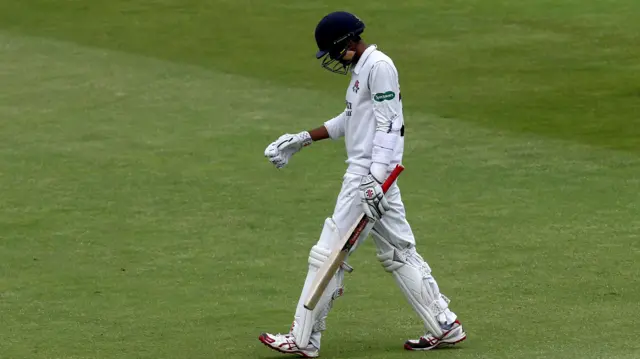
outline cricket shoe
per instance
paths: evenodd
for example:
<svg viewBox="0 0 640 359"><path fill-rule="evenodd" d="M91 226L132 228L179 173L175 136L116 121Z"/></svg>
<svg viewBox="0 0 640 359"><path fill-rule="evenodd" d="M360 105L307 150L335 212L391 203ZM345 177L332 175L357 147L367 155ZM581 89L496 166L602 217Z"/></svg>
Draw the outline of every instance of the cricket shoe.
<svg viewBox="0 0 640 359"><path fill-rule="evenodd" d="M449 325L443 326L443 335L439 338L429 333L428 333L416 340L409 340L405 342L404 347L406 350L419 351L424 351L454 345L466 339L466 335L460 322L457 320Z"/></svg>
<svg viewBox="0 0 640 359"><path fill-rule="evenodd" d="M270 348L282 353L291 354L295 354L305 358L315 358L319 357L319 349L310 344L304 349L299 348L295 342L295 338L290 334L278 334L262 333L259 337L259 339L262 343Z"/></svg>

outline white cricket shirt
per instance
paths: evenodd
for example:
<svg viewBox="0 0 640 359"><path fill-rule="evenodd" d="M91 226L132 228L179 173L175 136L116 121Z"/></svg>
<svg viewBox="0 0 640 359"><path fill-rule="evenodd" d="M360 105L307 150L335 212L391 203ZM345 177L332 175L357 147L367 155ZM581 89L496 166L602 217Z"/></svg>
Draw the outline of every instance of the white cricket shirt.
<svg viewBox="0 0 640 359"><path fill-rule="evenodd" d="M362 175L368 175L374 158L379 162L387 166L387 171L391 171L395 165L401 163L404 149L404 123L399 81L397 70L392 60L382 52L378 50L376 45L371 45L365 51L352 71L350 83L346 93L346 109L338 116L324 123L331 139L345 138L348 165L347 172ZM376 153L380 153L381 147L387 147L385 156L374 155L374 138L383 137L388 141L376 141ZM376 136L376 130L388 135Z"/></svg>

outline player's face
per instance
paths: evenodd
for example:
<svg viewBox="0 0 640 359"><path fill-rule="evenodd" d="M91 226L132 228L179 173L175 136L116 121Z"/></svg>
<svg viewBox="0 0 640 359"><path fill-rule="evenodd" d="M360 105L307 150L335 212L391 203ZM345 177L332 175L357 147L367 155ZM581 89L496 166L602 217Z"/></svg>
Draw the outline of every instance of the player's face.
<svg viewBox="0 0 640 359"><path fill-rule="evenodd" d="M355 59L356 55L356 47L354 42L350 41L347 47L344 51L344 55L341 57L339 61L344 64L348 64L352 63Z"/></svg>
<svg viewBox="0 0 640 359"><path fill-rule="evenodd" d="M354 58L356 53L356 51L352 50L347 50L345 54L342 58L341 60L344 62L350 63Z"/></svg>
<svg viewBox="0 0 640 359"><path fill-rule="evenodd" d="M343 74L347 74L350 67L358 60L357 55L356 49L356 45L354 42L350 41L346 48L338 49L337 48L325 55L322 62L322 67L332 72Z"/></svg>

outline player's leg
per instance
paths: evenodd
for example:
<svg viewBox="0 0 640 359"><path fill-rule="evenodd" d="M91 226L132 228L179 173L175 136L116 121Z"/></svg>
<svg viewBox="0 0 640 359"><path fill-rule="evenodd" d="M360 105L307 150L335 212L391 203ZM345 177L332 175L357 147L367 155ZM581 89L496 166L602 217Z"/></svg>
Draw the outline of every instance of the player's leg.
<svg viewBox="0 0 640 359"><path fill-rule="evenodd" d="M449 309L449 299L442 294L428 264L416 250L415 239L410 226L406 219L404 207L398 186L394 184L386 195L391 208L376 224L371 232L377 251L377 256L386 271L392 274L396 282L415 311L424 322L426 334L418 340L405 342L405 348L413 350L428 350L446 344L454 344L465 339L466 335L457 319L456 314Z"/></svg>
<svg viewBox="0 0 640 359"><path fill-rule="evenodd" d="M314 310L310 311L304 308L304 302L315 278L317 272L341 238L357 218L360 204L357 189L361 177L348 174L344 178L341 191L338 196L333 215L326 219L318 242L312 248L309 255L307 274L296 310L290 333L284 335L264 333L259 337L261 341L272 348L282 352L297 354L308 357L317 357L320 346L321 334L326 328L326 319L335 299L342 295L343 289L344 267L340 268L329 284Z"/></svg>
<svg viewBox="0 0 640 359"><path fill-rule="evenodd" d="M321 297L313 311L310 311L304 308L304 302L308 294L317 272L321 268L328 258L335 243L340 239L340 233L337 226L332 218L327 218L325 222L325 226L319 241L311 250L309 258L309 266L307 276L297 305L291 332L295 336L297 345L308 345L310 342L316 349L320 347L321 334L326 328L326 318L333 305L333 301L343 294L344 269L340 267L329 283L324 293Z"/></svg>
<svg viewBox="0 0 640 359"><path fill-rule="evenodd" d="M342 295L343 291L344 267L340 268L326 289L316 307L312 312L304 308L304 303L318 270L324 263L339 241L346 233L360 214L358 186L361 177L346 173L343 179L342 187L337 199L332 216L325 221L325 226L318 242L312 249L312 254L315 250L314 259L309 261L309 270L296 310L292 331L299 345L303 345L308 342L318 348L320 347L321 335L326 328L326 319L335 299ZM326 227L330 222L330 231Z"/></svg>
<svg viewBox="0 0 640 359"><path fill-rule="evenodd" d="M263 333L259 338L261 342L275 350L285 353L297 354L306 357L317 357L319 353L321 333L325 328L325 320L334 300L342 294L342 285L344 270L340 268L327 286L326 290L313 311L306 310L303 305L304 301L318 270L331 253L329 249L331 242L338 240L339 232L332 219L326 218L318 243L311 248L308 260L309 267L300 298L296 310L294 320L289 333L285 334L275 334Z"/></svg>

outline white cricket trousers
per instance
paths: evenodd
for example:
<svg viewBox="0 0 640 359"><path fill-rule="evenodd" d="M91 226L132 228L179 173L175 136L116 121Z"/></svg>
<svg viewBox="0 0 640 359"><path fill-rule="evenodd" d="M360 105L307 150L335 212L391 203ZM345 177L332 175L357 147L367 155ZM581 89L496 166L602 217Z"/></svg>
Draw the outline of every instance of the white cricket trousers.
<svg viewBox="0 0 640 359"><path fill-rule="evenodd" d="M374 225L371 231L377 251L379 260L392 253L404 257L401 268L390 269L403 272L394 274L394 278L401 283L401 289L417 313L425 323L425 329L433 334L441 330L441 325L454 322L457 316L448 307L448 300L440 292L437 282L431 274L431 269L421 256L416 252L414 236L405 215L405 211L398 186L395 182L385 195L391 208ZM331 250L335 249L339 240L345 235L363 211L359 190L359 185L363 175L345 173L343 180L342 187L337 199L335 208L331 218L339 233L335 233L335 229L329 231L331 235L326 235L326 224L316 246ZM342 293L342 286L344 271L339 269L322 297L327 299L310 314L303 306L304 300L315 276L316 270L310 263L309 271L297 306L292 329L294 335L301 332L296 328L308 328L302 333L310 333L309 342L320 349L321 333L326 327L325 320L332 306L333 300ZM305 346L306 334L296 338ZM361 235L358 245L367 238ZM388 257L393 267L396 260ZM389 266L384 268L389 272ZM414 293L421 293L417 297Z"/></svg>
<svg viewBox="0 0 640 359"><path fill-rule="evenodd" d="M375 224L372 231L384 238L398 249L403 249L408 247L415 246L415 238L406 217L404 205L401 199L401 193L396 181L388 190L385 196L391 208ZM339 230L341 237L343 237L357 219L363 212L359 189L360 180L365 176L350 173L346 173L343 178L342 187L337 199L332 218ZM367 237L363 237L359 243L360 245Z"/></svg>
<svg viewBox="0 0 640 359"><path fill-rule="evenodd" d="M363 176L346 172L343 178L342 187L337 199L334 211L331 217L339 233L335 235L325 235L326 225L316 246L331 250L336 248L340 239L345 236L354 223L363 212L362 204L359 191L359 185ZM384 238L385 244L402 250L415 247L415 239L405 216L405 211L398 186L395 182L389 189L385 195L390 207L383 217L375 223L370 234ZM296 310L292 331L300 336L299 340L304 342L302 332L310 332L310 343L320 349L321 333L326 327L325 320L332 306L333 299L323 305L318 304L317 309L318 313L310 316L303 304L315 276L316 269L310 267ZM344 274L341 268L332 281L333 285L329 285L326 290L328 294L337 290L340 294ZM365 240L366 236L361 236L357 245L352 248L352 252ZM308 328L301 332L299 328Z"/></svg>

